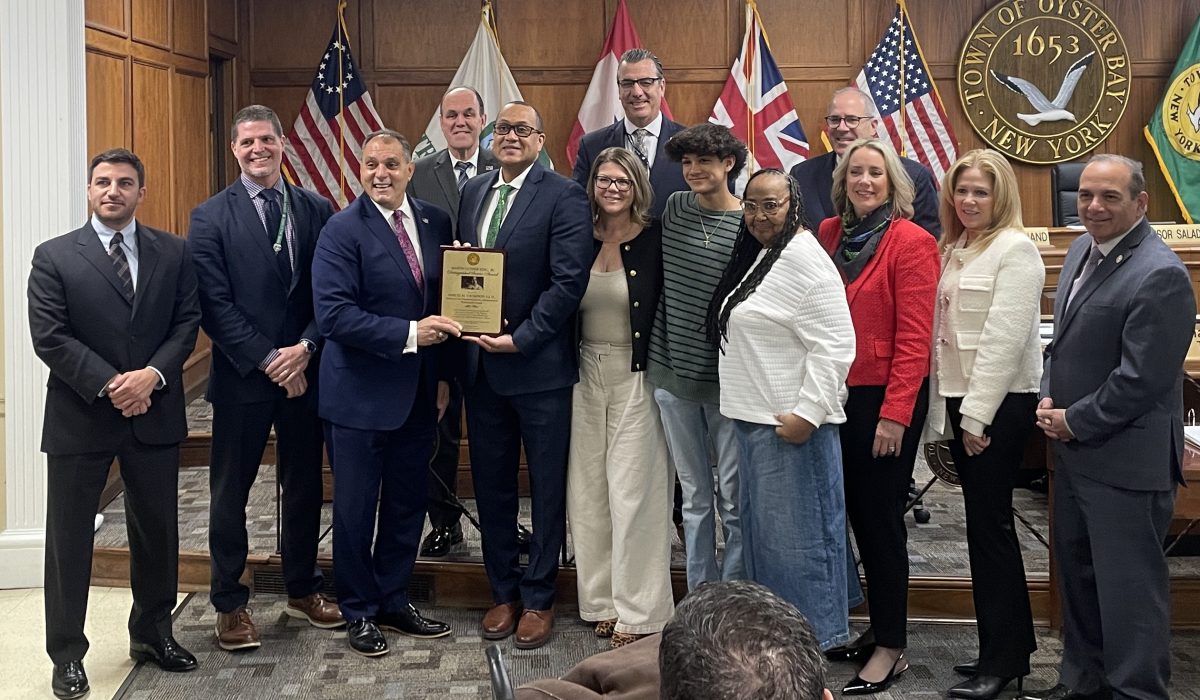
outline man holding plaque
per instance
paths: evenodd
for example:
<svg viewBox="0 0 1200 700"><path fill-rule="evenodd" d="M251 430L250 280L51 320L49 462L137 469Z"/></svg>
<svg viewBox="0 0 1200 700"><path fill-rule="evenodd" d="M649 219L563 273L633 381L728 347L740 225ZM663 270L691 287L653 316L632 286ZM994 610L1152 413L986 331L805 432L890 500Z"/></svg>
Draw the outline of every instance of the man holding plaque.
<svg viewBox="0 0 1200 700"><path fill-rule="evenodd" d="M447 378L454 370L437 346L460 331L456 323L436 314L441 280L440 247L452 241L449 215L404 193L413 171L408 143L399 133L384 128L365 137L359 174L364 193L328 221L319 240L312 267L315 317L325 343L319 402L334 479L333 538L338 605L348 625L348 643L353 651L365 656L385 655L389 648L380 628L427 639L449 634L449 625L424 618L408 600L407 591L424 519L427 467L432 451L437 421L449 398Z"/></svg>
<svg viewBox="0 0 1200 700"><path fill-rule="evenodd" d="M526 649L542 646L551 636L557 559L564 540L566 470L572 385L578 381L577 353L571 323L586 287L593 254L590 208L584 190L576 183L535 163L545 141L541 114L526 102L512 102L503 107L495 122L492 149L501 164L500 171L471 179L463 189L458 218L460 239L470 246L504 250L507 260L500 334L469 337L464 386L473 477L483 537L483 554L495 605L482 619L483 638L500 640L516 632L516 647ZM518 506L517 477L521 445L525 448L532 498L533 532L527 569L523 573L518 560L517 523ZM497 282L488 277L485 287Z"/></svg>

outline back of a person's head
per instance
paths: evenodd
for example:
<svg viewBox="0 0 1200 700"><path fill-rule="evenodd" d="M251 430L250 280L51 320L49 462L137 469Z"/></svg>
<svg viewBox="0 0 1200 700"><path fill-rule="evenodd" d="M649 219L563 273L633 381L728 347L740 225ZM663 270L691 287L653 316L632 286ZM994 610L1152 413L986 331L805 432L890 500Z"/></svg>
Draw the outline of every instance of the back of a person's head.
<svg viewBox="0 0 1200 700"><path fill-rule="evenodd" d="M662 698L666 700L740 700L744 698L792 700L818 700L825 697L825 660L808 622L796 608L760 585L749 581L731 581L704 584L687 596L678 606L674 617L662 632L659 658Z"/></svg>

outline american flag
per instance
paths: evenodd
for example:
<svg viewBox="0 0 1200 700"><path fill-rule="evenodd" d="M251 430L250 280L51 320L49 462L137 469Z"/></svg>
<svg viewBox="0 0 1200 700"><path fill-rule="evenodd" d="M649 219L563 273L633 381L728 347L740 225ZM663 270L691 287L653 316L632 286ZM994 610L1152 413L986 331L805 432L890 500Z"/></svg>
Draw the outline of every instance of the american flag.
<svg viewBox="0 0 1200 700"><path fill-rule="evenodd" d="M898 152L922 163L932 171L936 183L940 183L945 173L957 158L956 140L910 23L903 0L898 0L893 19L856 79L857 87L870 95L877 106L883 130Z"/></svg>
<svg viewBox="0 0 1200 700"><path fill-rule="evenodd" d="M750 152L748 167L739 182L739 191L750 173L761 168L778 168L786 171L808 157L809 145L784 81L770 50L754 0L746 0L746 30L740 52L731 69L731 73L708 121L728 127L734 135L746 144Z"/></svg>
<svg viewBox="0 0 1200 700"><path fill-rule="evenodd" d="M340 210L360 194L362 189L358 180L362 139L369 133L382 127L382 122L353 61L342 14L345 4L344 0L338 6L338 21L328 46L321 59L310 90L285 144L283 171L288 181L321 194L329 199Z"/></svg>

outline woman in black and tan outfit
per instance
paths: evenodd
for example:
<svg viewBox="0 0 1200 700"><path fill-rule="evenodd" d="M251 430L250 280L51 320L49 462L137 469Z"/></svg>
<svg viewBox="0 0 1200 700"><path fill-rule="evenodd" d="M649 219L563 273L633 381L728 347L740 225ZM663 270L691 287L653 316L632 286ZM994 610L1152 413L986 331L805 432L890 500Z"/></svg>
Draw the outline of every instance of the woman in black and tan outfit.
<svg viewBox="0 0 1200 700"><path fill-rule="evenodd" d="M1023 229L1016 178L1006 158L992 150L972 150L959 159L946 174L941 193L943 263L935 312L928 439L948 439L964 495L968 546L979 641L979 657L954 668L970 678L948 690L949 697L991 700L1012 680L1030 672L1029 656L1036 649L1027 584L1012 511L1012 483L1033 423L1042 366L1039 336L1040 302L1045 272L1040 254Z"/></svg>
<svg viewBox="0 0 1200 700"><path fill-rule="evenodd" d="M574 388L567 493L567 506L576 560L580 617L596 624L596 636L611 636L614 648L662 630L674 611L670 577L670 477L665 439L651 385L645 379L646 356L661 284L661 237L658 227L650 225L648 212L653 195L645 168L631 151L616 147L603 150L594 161L587 189L593 212L596 255L587 289L580 306L580 381Z"/></svg>

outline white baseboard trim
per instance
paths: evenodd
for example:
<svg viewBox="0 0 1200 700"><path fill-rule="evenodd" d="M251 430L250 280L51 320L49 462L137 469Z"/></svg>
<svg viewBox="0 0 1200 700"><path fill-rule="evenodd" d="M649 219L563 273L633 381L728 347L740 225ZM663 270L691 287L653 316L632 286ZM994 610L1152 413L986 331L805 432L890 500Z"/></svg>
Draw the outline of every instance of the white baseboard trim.
<svg viewBox="0 0 1200 700"><path fill-rule="evenodd" d="M41 529L35 530L7 530L0 533L0 589L23 588L36 588L44 586L45 531Z"/></svg>

